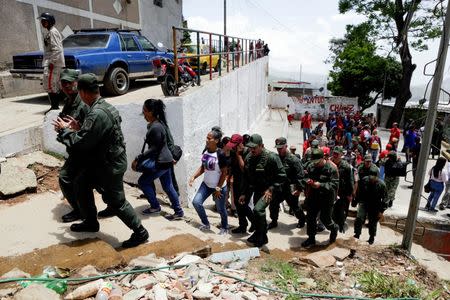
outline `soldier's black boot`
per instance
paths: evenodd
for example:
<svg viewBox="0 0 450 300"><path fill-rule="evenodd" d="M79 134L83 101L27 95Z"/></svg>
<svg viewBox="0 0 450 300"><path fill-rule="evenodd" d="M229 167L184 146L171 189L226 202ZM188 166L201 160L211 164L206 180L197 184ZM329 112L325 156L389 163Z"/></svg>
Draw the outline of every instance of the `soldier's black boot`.
<svg viewBox="0 0 450 300"><path fill-rule="evenodd" d="M246 240L250 243L255 243L257 239L257 235L254 233Z"/></svg>
<svg viewBox="0 0 450 300"><path fill-rule="evenodd" d="M269 230L277 227L278 225L277 221L273 221L268 225L267 229Z"/></svg>
<svg viewBox="0 0 450 300"><path fill-rule="evenodd" d="M149 237L149 234L147 230L141 225L138 229L133 232L130 238L122 243L122 247L125 248L130 248L135 247L147 241Z"/></svg>
<svg viewBox="0 0 450 300"><path fill-rule="evenodd" d="M115 213L113 209L109 207L106 207L105 209L99 212L98 213L98 217L101 218L106 218L115 216Z"/></svg>
<svg viewBox="0 0 450 300"><path fill-rule="evenodd" d="M316 243L315 238L313 238L309 237L308 239L303 242L302 242L301 246L305 248L307 248L315 245Z"/></svg>
<svg viewBox="0 0 450 300"><path fill-rule="evenodd" d="M305 220L301 219L300 220L299 219L296 227L299 228L303 228L305 225Z"/></svg>
<svg viewBox="0 0 450 300"><path fill-rule="evenodd" d="M374 242L374 237L372 234L369 238L369 240L367 241L371 246Z"/></svg>
<svg viewBox="0 0 450 300"><path fill-rule="evenodd" d="M96 220L94 221L85 221L87 220L83 221L84 222L73 224L71 225L70 230L76 232L98 232L99 230L99 224Z"/></svg>
<svg viewBox="0 0 450 300"><path fill-rule="evenodd" d="M268 238L266 234L262 237L263 238L258 239L253 243L255 247L259 247L258 248L262 247L266 244L268 243Z"/></svg>
<svg viewBox="0 0 450 300"><path fill-rule="evenodd" d="M330 234L329 243L331 244L335 242L337 237L338 232L338 228L335 227L334 230L333 228Z"/></svg>
<svg viewBox="0 0 450 300"><path fill-rule="evenodd" d="M242 227L240 226L231 230L232 233L237 234L245 233L247 232L246 227Z"/></svg>
<svg viewBox="0 0 450 300"><path fill-rule="evenodd" d="M67 223L79 220L80 219L81 219L80 213L76 210L72 210L72 211L62 216L62 222Z"/></svg>

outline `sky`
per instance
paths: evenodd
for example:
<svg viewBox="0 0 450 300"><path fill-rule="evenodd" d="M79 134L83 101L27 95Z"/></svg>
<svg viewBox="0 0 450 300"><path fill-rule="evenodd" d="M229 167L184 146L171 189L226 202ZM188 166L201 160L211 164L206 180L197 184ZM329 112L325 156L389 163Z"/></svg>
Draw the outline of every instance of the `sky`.
<svg viewBox="0 0 450 300"><path fill-rule="evenodd" d="M324 62L329 56L329 42L331 38L344 36L346 24L357 24L364 21L364 17L354 13L340 14L338 10L338 0L227 0L227 34L247 38L261 39L268 43L270 50L270 75L275 78L284 77L299 80L301 72L301 79L319 86L325 86L331 65ZM223 33L223 0L183 0L183 15L187 19L189 28L203 30L212 32ZM413 75L412 86L423 86L430 79L422 74L424 65L436 58L439 46L439 39L429 44L429 50L424 52L416 52L412 50L413 62L417 64L417 68ZM450 76L449 62L444 70L445 78ZM427 69L428 74L434 72L435 65L431 64Z"/></svg>

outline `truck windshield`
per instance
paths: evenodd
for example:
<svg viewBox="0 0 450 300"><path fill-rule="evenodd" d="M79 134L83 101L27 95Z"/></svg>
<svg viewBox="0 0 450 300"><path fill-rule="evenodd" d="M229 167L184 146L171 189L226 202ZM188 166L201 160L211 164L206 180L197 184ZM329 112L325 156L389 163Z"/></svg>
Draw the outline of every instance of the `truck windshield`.
<svg viewBox="0 0 450 300"><path fill-rule="evenodd" d="M71 35L67 37L67 38L63 40L63 47L66 48L105 48L107 44L109 39L109 35L107 34L92 34L86 35L74 34L76 35Z"/></svg>

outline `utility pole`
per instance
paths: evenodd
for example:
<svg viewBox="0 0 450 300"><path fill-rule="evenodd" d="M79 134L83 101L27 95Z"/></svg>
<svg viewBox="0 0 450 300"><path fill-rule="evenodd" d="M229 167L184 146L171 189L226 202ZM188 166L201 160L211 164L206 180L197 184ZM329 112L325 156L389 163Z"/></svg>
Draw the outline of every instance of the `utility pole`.
<svg viewBox="0 0 450 300"><path fill-rule="evenodd" d="M416 222L426 170L426 167L430 150L432 135L436 117L440 90L442 82L448 47L450 30L450 6L448 3L443 29L443 34L441 38L439 50L435 69L433 82L425 125L424 137L422 142L416 174L413 187L407 219L405 226L405 231L403 236L402 247L410 253L413 240L414 232L416 226Z"/></svg>
<svg viewBox="0 0 450 300"><path fill-rule="evenodd" d="M224 34L226 37L226 0L224 0Z"/></svg>

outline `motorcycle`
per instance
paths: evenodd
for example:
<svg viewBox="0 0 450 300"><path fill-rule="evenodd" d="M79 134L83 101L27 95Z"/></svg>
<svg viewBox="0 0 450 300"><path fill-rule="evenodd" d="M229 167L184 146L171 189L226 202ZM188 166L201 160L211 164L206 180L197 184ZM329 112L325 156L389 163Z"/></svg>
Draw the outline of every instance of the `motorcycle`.
<svg viewBox="0 0 450 300"><path fill-rule="evenodd" d="M175 81L175 64L170 58L160 57L156 57L153 62L154 71L158 81L161 85L162 90L165 96L173 96L178 94L179 87L186 87L190 85L193 86L197 83L197 75L194 70L190 67L189 63L183 58L178 59L178 82Z"/></svg>

